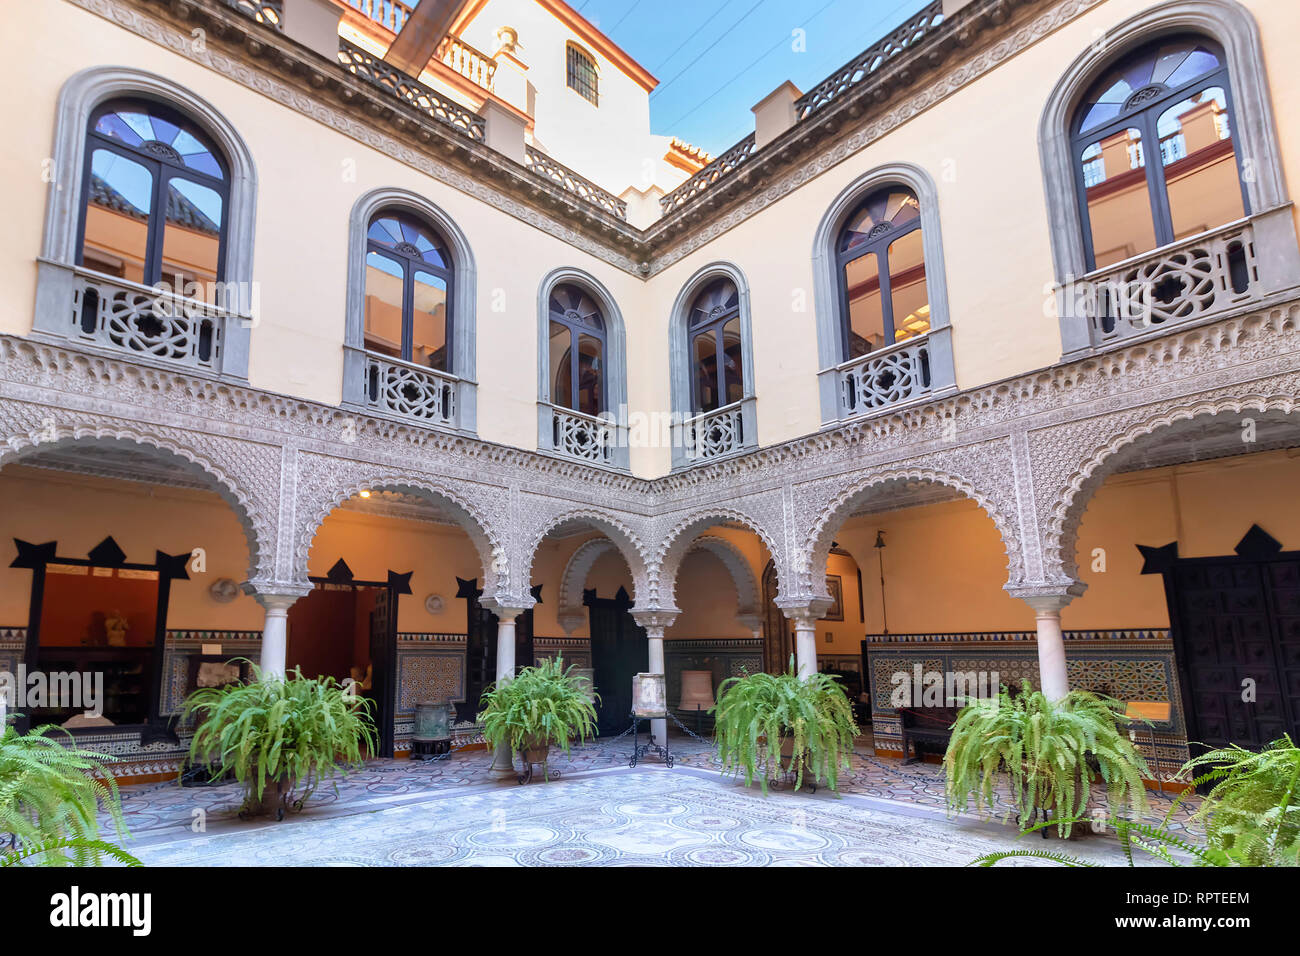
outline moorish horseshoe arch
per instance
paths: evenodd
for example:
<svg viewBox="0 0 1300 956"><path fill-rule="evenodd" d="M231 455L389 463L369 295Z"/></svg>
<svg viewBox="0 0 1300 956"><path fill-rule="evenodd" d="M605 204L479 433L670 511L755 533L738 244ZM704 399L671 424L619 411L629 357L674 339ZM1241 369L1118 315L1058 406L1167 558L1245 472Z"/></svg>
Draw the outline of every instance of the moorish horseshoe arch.
<svg viewBox="0 0 1300 956"><path fill-rule="evenodd" d="M216 456L197 451L184 444L152 433L130 429L99 426L74 428L50 441L37 440L29 433L12 436L0 448L0 468L48 451L76 446L121 447L144 449L161 461L178 462L193 474L199 477L230 506L241 526L249 554L248 576L250 580L272 575L276 550L276 525L270 513L275 508L268 502L262 502L243 488L228 473L231 469L219 467L214 461Z"/></svg>
<svg viewBox="0 0 1300 956"><path fill-rule="evenodd" d="M664 537L654 574L656 607L675 607L676 581L681 562L711 526L726 522L739 523L759 538L767 549L770 558L776 563L779 581L785 572L784 551L777 542L776 537L767 530L762 523L746 512L727 508L712 508L691 514L685 520L678 520ZM722 540L714 536L707 536L715 540Z"/></svg>
<svg viewBox="0 0 1300 956"><path fill-rule="evenodd" d="M423 497L450 512L457 526L466 532L478 553L483 571L483 595L494 596L508 579L509 566L506 546L481 509L464 497L433 481L385 471L377 471L370 475L358 478L354 475L331 483L323 493L315 494L315 501L299 499L298 505L306 515L299 519L293 555L294 581L308 582L308 564L311 547L324 521L334 510L363 490L390 490Z"/></svg>
<svg viewBox="0 0 1300 956"><path fill-rule="evenodd" d="M738 548L729 540L713 535L703 535L696 538L683 557L697 551L709 552L718 558L727 569L737 592L736 618L749 617L757 619L762 611L761 593L759 583L750 565Z"/></svg>
<svg viewBox="0 0 1300 956"><path fill-rule="evenodd" d="M596 562L603 556L612 552L618 555L621 560L625 560L614 541L604 535L584 542L575 550L566 563L561 576L558 598L557 618L567 633L587 619L587 611L583 603L585 583Z"/></svg>
<svg viewBox="0 0 1300 956"><path fill-rule="evenodd" d="M1300 415L1300 400L1294 396L1276 395L1269 397L1257 395L1242 399L1230 398L1179 405L1119 432L1095 448L1092 453L1068 478L1053 501L1044 531L1043 554L1045 577L1067 583L1077 582L1078 569L1076 554L1079 524L1097 489L1113 473L1116 456L1147 438L1184 422L1212 418L1225 414L1282 412L1289 415Z"/></svg>
<svg viewBox="0 0 1300 956"><path fill-rule="evenodd" d="M618 552L627 565L632 577L634 602L638 607L647 606L647 597L650 592L647 556L640 537L621 521L607 514L589 509L577 509L556 514L546 520L522 540L524 548L518 563L523 574L522 581L530 580L537 554L543 540L555 529L571 522L585 523L594 527Z"/></svg>
<svg viewBox="0 0 1300 956"><path fill-rule="evenodd" d="M927 468L909 468L879 473L853 483L822 509L813 527L804 540L798 559L804 562L796 566L794 575L802 592L797 594L787 593L784 584L779 582L778 594L781 599L823 597L825 584L812 570L825 567L835 537L854 510L875 492L897 482L919 481L946 487L975 502L993 523L1000 536L1007 559L1008 587L1022 583L1024 575L1024 558L1013 520L1007 517L990 497L982 493L969 481L958 476Z"/></svg>

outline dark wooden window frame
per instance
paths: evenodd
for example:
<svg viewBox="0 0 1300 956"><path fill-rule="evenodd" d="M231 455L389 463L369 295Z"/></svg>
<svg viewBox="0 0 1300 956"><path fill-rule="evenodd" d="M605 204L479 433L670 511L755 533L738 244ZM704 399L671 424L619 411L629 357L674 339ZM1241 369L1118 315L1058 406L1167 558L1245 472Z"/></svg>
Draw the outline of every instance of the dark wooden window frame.
<svg viewBox="0 0 1300 956"><path fill-rule="evenodd" d="M732 403L725 401L728 389L723 332L726 325L734 319L739 320L741 315L739 291L730 279L719 279L709 283L702 289L692 304L690 314L693 318L699 311L695 305L715 282L724 282L731 287L736 297L735 305L714 316L710 316L700 321L688 323L687 344L692 374L690 380L692 408L696 415L713 409L703 409L699 388L700 363L694 347L696 339L702 335L710 334L714 337L718 403L716 409ZM745 388L742 354L740 358L740 381L743 401ZM744 328L741 322L739 346L743 351Z"/></svg>
<svg viewBox="0 0 1300 956"><path fill-rule="evenodd" d="M1156 244L1160 248L1175 242L1163 160L1159 148L1158 119L1165 110L1191 95L1213 87L1224 89L1244 214L1251 215L1250 197L1241 170L1242 154L1237 133L1236 112L1226 55L1221 45L1207 37L1193 33L1172 33L1146 42L1107 62L1094 79L1094 83L1122 63L1135 61L1154 53L1156 48L1181 38L1194 39L1215 54L1220 63L1219 67L1180 85L1149 93L1155 87L1147 87L1134 92L1118 116L1085 132L1080 130L1085 111L1083 102L1076 106L1070 121L1071 164L1080 218L1085 262L1090 271L1096 267L1082 156L1082 149L1130 127L1138 129L1142 138L1145 176Z"/></svg>
<svg viewBox="0 0 1300 956"><path fill-rule="evenodd" d="M892 292L889 270L889 246L898 239L923 228L920 214L907 226L881 229L879 234L844 251L839 250L849 223L858 211L885 192L906 191L920 202L915 190L903 183L879 184L854 205L836 237L836 269L840 310L840 333L841 361L848 361L853 358L850 348L851 326L847 272L848 264L871 253L877 256L883 326L887 349L895 343Z"/></svg>
<svg viewBox="0 0 1300 956"><path fill-rule="evenodd" d="M166 279L161 273L166 214L166 188L173 178L187 179L218 192L222 204L221 221L219 225L217 274L219 280L225 277L228 228L230 214L229 163L202 126L177 109L144 98L122 97L106 101L92 112L86 128L78 228L76 240L77 265L84 265L84 245L91 190L93 155L98 150L113 152L148 169L153 177L153 183L142 284L153 285ZM186 128L204 145L221 167L223 176L219 178L192 169L179 160L168 157L165 151L152 152L130 146L96 131L97 124L104 115L120 111L126 108L134 108Z"/></svg>
<svg viewBox="0 0 1300 956"><path fill-rule="evenodd" d="M594 413L600 415L608 410L608 394L606 375L608 368L608 344L606 319L595 296L580 286L560 282L550 291L549 301L553 303L555 294L564 288L571 288L590 299L596 307L597 326L574 322L564 310L558 311L548 303L548 317L550 322L562 325L568 329L570 339L566 357L562 357L569 363L570 385L569 404L565 405L556 393L556 383L553 379L550 383L552 404L579 412L579 394L581 390L579 335L585 335L599 340L601 367L597 372L599 380L600 407Z"/></svg>
<svg viewBox="0 0 1300 956"><path fill-rule="evenodd" d="M372 252L397 262L403 269L401 361L413 362L414 346L414 277L416 271L432 274L444 280L446 284L445 326L443 351L446 358L444 373L459 374L454 362L454 345L455 327L453 319L453 307L455 291L454 269L448 244L439 230L422 218L402 210L384 208L375 212L366 224L366 260ZM436 239L447 263L445 267L436 266L414 252L403 249L400 245L390 246L369 237L369 231L375 222L386 217L412 225L428 233Z"/></svg>

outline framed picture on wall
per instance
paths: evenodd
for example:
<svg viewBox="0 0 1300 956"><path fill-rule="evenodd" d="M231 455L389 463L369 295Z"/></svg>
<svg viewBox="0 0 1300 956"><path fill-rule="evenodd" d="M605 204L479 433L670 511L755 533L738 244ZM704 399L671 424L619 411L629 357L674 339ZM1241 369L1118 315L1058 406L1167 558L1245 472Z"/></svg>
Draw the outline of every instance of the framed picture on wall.
<svg viewBox="0 0 1300 956"><path fill-rule="evenodd" d="M832 604L823 619L827 621L839 622L844 620L844 615L841 577L836 575L827 575L826 581L828 593L832 596Z"/></svg>

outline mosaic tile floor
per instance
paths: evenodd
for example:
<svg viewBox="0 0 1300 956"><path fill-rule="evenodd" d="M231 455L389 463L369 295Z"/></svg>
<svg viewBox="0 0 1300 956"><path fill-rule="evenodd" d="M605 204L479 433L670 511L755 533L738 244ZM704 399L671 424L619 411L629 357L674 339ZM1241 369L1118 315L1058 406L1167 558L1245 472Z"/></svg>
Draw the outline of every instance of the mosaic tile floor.
<svg viewBox="0 0 1300 956"><path fill-rule="evenodd" d="M368 812L348 815L305 813L279 823L221 823L200 836L166 829L127 847L149 865L177 866L308 865L342 866L399 865L533 866L554 865L713 866L962 865L981 854L1011 846L1016 840L1009 829L968 821L947 821L926 811L899 812L872 798L775 792L766 798L704 769L651 767L592 772L526 787L485 785L426 794L412 802L369 806ZM1119 849L1107 840L1087 839L1070 843L1069 851L1103 864L1121 864Z"/></svg>
<svg viewBox="0 0 1300 956"><path fill-rule="evenodd" d="M962 864L988 850L1025 844L1010 825L944 818L942 769L857 753L840 789L842 797L774 790L767 798L717 774L716 758L702 742L673 739L678 766L670 772L658 761L627 771L630 740L601 741L555 757L550 767L563 773L559 781L524 786L492 780L487 751L465 751L441 761L376 760L312 795L304 812L280 824L236 819L241 794L234 785L180 788L172 782L122 788L123 807L132 836L127 846L147 863L164 865L365 864L437 863L491 865L497 863L670 863L684 865ZM1120 862L1118 847L1108 838L1089 837L1068 847L1107 862ZM1152 815L1162 817L1171 800L1151 793ZM192 834L192 824L202 817L207 832Z"/></svg>

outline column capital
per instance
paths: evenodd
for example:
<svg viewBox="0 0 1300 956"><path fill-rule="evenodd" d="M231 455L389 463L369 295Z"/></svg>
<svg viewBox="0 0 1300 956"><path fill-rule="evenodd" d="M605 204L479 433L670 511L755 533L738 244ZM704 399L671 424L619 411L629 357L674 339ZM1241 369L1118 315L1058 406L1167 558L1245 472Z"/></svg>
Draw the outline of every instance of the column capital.
<svg viewBox="0 0 1300 956"><path fill-rule="evenodd" d="M497 594L498 595L480 598L480 605L494 613L502 621L513 621L521 614L535 607L536 601L532 596Z"/></svg>
<svg viewBox="0 0 1300 956"><path fill-rule="evenodd" d="M796 628L813 628L818 621L825 617L833 602L829 595L822 596L802 596L783 599L779 598L775 602L788 620L795 624Z"/></svg>
<svg viewBox="0 0 1300 956"><path fill-rule="evenodd" d="M309 582L289 582L262 580L250 580L242 583L241 588L245 593L251 596L267 611L285 611L300 598L305 596L313 591L313 585Z"/></svg>
<svg viewBox="0 0 1300 956"><path fill-rule="evenodd" d="M662 637L662 631L673 624L680 614L680 609L675 608L659 608L633 609L629 612L637 624L648 631L659 630L659 637Z"/></svg>
<svg viewBox="0 0 1300 956"><path fill-rule="evenodd" d="M1012 596L1023 601L1033 609L1037 615L1056 615L1076 597L1080 596L1086 589L1086 583L1075 581L1067 584L1006 586L1005 590Z"/></svg>

